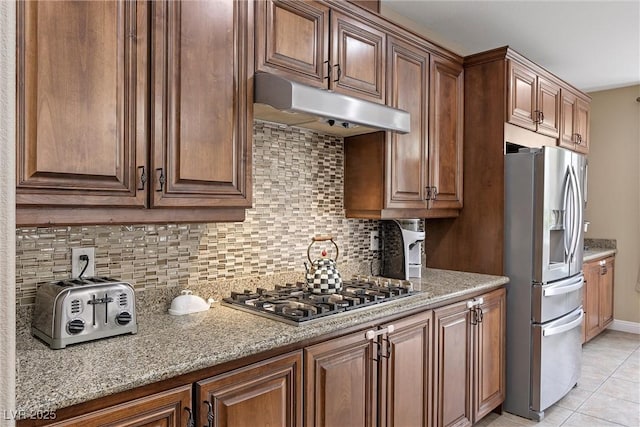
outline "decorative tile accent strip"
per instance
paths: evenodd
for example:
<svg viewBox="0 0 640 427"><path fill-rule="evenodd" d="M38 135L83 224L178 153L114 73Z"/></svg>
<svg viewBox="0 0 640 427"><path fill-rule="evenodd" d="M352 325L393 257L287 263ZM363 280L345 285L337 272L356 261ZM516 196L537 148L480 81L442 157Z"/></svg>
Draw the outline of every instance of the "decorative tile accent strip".
<svg viewBox="0 0 640 427"><path fill-rule="evenodd" d="M369 265L375 255L369 249L369 232L378 228L378 221L345 219L343 207L343 139L296 128L284 128L274 124L255 121L254 129L254 207L246 212L246 221L239 223L186 224L20 228L16 230L17 305L28 306L34 303L37 283L66 278L71 274L71 247L96 247L96 274L118 278L132 283L137 291L155 290L140 300L156 301L163 294L162 300L177 295L181 288L210 286L212 295L217 296L235 287L244 288L246 283L254 283L256 278L283 273L303 273L308 243L313 235L333 234L340 248L338 266L354 272Z"/></svg>

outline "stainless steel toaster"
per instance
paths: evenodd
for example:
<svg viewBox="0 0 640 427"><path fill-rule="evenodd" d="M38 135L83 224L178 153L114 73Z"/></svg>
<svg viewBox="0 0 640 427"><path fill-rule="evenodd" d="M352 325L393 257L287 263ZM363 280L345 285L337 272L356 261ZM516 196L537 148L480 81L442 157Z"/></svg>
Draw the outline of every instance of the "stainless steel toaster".
<svg viewBox="0 0 640 427"><path fill-rule="evenodd" d="M42 284L38 285L32 324L32 334L47 343L53 349L60 349L72 344L129 333L133 334L137 333L137 324L134 288L128 283L106 277L92 277L70 279Z"/></svg>

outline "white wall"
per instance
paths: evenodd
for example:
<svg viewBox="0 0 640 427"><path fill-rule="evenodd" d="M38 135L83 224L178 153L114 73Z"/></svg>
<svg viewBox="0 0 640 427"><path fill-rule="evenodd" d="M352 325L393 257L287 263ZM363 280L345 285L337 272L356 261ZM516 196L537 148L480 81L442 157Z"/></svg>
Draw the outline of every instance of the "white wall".
<svg viewBox="0 0 640 427"><path fill-rule="evenodd" d="M616 239L618 252L616 256L614 292L614 319L640 323L640 290L638 284L640 269L640 103L635 100L640 94L640 85L590 93L592 97L591 112L591 140L589 157L588 204L586 211L586 219L591 222L586 238L607 238Z"/></svg>
<svg viewBox="0 0 640 427"><path fill-rule="evenodd" d="M0 426L11 426L15 424L10 415L15 408L15 237L15 21L15 2L0 1L0 198L0 348Z"/></svg>

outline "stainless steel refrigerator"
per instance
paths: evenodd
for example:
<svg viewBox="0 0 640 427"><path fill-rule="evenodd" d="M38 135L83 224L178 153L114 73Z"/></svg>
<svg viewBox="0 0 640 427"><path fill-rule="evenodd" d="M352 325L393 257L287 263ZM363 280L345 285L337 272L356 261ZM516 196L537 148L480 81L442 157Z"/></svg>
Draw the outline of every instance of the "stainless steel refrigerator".
<svg viewBox="0 0 640 427"><path fill-rule="evenodd" d="M506 411L531 419L540 420L544 417L544 410L565 396L578 382L581 370L582 352L581 344L583 312L582 303L583 277L582 272L584 211L586 179L586 157L568 150L554 147L522 148L517 152L505 154L505 273L510 279L507 290L507 347L506 398L503 407Z"/></svg>

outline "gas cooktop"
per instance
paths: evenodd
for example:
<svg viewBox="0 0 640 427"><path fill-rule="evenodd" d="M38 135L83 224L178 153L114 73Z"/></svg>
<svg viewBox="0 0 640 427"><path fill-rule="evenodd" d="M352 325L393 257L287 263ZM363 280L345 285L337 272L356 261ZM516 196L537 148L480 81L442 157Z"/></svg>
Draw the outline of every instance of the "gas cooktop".
<svg viewBox="0 0 640 427"><path fill-rule="evenodd" d="M235 308L298 326L331 316L391 301L414 294L412 284L407 281L378 278L357 278L343 282L342 290L331 294L321 294L313 293L303 281L293 284L277 285L275 289L269 290L260 287L256 291L232 292L230 297L223 299L222 304Z"/></svg>

